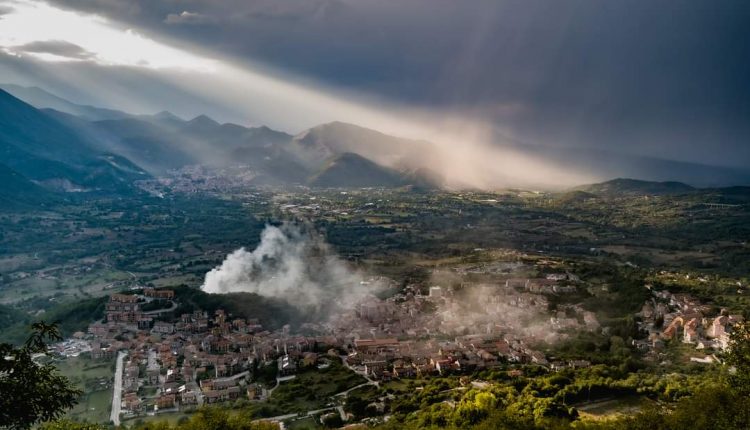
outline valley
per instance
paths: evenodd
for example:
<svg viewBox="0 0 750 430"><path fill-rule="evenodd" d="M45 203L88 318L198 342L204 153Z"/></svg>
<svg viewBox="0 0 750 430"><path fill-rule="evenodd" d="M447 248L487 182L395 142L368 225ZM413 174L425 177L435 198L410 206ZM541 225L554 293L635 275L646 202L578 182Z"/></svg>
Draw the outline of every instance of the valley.
<svg viewBox="0 0 750 430"><path fill-rule="evenodd" d="M225 420L292 428L329 428L350 424L387 429L439 427L475 428L516 422L522 428L618 428L660 406L682 417L681 404L705 392L708 382L728 378L726 363L750 307L750 187L706 187L623 178L563 189L445 187L439 173L408 160L427 145L343 123L324 124L294 136L267 128L222 124L202 115L187 122L168 113L137 115L61 102L47 94L15 90L29 99L69 111L40 110L1 92L4 112L0 174L5 179L0 210L0 344L21 345L34 321L55 322L64 340L51 345L40 361L56 367L83 391L66 418L107 427L146 429L153 425L184 425L212 414ZM24 119L36 127L19 129L10 123Z"/></svg>
<svg viewBox="0 0 750 430"><path fill-rule="evenodd" d="M3 280L0 292L5 313L2 340L18 342L25 337L27 323L37 319L59 320L65 336L79 336L97 348L114 348L83 369L84 378L95 378L101 366L112 366L116 349L131 348L127 362L138 367L138 354L159 349L165 340L187 346L193 336L170 327L188 310L225 311L231 319L257 320L255 332L223 332L232 349L215 357L243 356L238 341L240 334L251 340L254 352L234 372L258 365L275 367L286 355L300 361L316 356L316 366L344 359L352 379L358 374L379 382L374 391L336 396L361 382L329 390L315 385L295 387L294 395L262 391L289 385L257 372L240 380L241 395L221 404L258 418L280 416L293 426L295 413L323 409L313 415L313 423L323 420L330 397L345 413L344 418L375 423L387 416L404 426L421 426L409 411L420 409L404 396L416 387L433 392L426 404L459 399L478 388L464 385L467 376L493 391L505 386L508 376L534 384L558 374L580 381L615 365L639 370L637 383L629 379L630 369L582 400L572 386L550 393L585 410L599 402L632 398L671 401L676 398L648 378L682 373L686 377L668 383L686 389L713 372L725 346L685 338L682 328L670 338L662 333L670 322L695 305L709 322L699 330L706 337L714 317L739 318L750 303L747 291L747 195L737 189L639 191L637 184L615 182L570 194L515 190L459 192L382 188L259 187L241 183L224 186L202 170L176 181L161 180L158 197L153 191L123 200L104 198L27 212L0 214ZM388 280L386 289L333 320L281 306L275 313L259 312L257 296L236 297L217 303L204 293L187 299L183 292L199 290L205 275L237 247L255 248L266 224L297 223L318 232L346 264L370 276ZM177 291L177 308L139 330L109 322L108 332L92 329L94 321L108 321L106 303L119 294L144 290ZM194 411L189 401L169 394L166 383L136 382L137 397L123 397L123 423L129 425L161 419L162 414L145 413L161 403L166 413ZM364 348L367 339L396 341L375 353ZM171 369L167 355L156 360L161 369ZM664 303L658 316L650 303ZM196 385L193 389L199 397L207 394ZM190 385L185 374L175 380ZM258 387L247 401L248 387Z"/></svg>

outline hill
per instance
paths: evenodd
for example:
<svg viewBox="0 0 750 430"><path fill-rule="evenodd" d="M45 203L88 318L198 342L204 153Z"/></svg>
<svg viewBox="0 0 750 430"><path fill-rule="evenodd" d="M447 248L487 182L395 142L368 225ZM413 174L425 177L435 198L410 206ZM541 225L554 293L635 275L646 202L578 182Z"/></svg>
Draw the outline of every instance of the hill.
<svg viewBox="0 0 750 430"><path fill-rule="evenodd" d="M309 174L308 170L299 164L298 159L286 151L292 136L266 127L249 128L229 123L221 124L206 116L200 116L188 121L183 121L167 112L151 116L134 116L126 118L88 122L69 115L57 113L56 116L81 133L90 137L111 152L120 154L132 160L152 174L161 175L172 169L198 164L208 167L219 168L242 166L254 172L260 183L284 184L289 183L302 183Z"/></svg>
<svg viewBox="0 0 750 430"><path fill-rule="evenodd" d="M0 211L7 210L23 209L28 207L54 203L57 199L54 195L26 178L22 175L6 166L0 164L0 191Z"/></svg>
<svg viewBox="0 0 750 430"><path fill-rule="evenodd" d="M614 197L626 195L672 195L689 193L697 189L681 182L666 181L668 182L657 182L623 178L618 178L613 180L596 184L586 185L578 188L573 191L583 192L599 196Z"/></svg>
<svg viewBox="0 0 750 430"><path fill-rule="evenodd" d="M556 203L565 205L574 203L583 202L597 197L596 195L589 192L584 191L580 190L573 190L571 191L565 192L559 195L555 200Z"/></svg>
<svg viewBox="0 0 750 430"><path fill-rule="evenodd" d="M0 89L4 90L15 97L33 106L38 109L48 108L78 116L88 120L95 120L116 119L128 117L130 115L122 111L97 107L86 105L77 104L57 96L39 87L27 87L11 84L0 84Z"/></svg>
<svg viewBox="0 0 750 430"><path fill-rule="evenodd" d="M308 183L313 186L324 187L396 187L406 185L406 179L398 172L381 166L357 154L351 153L344 153L333 157L328 161L321 171L311 177Z"/></svg>
<svg viewBox="0 0 750 430"><path fill-rule="evenodd" d="M646 181L663 182L678 181L696 187L724 187L736 185L750 185L750 168L743 168L708 165L699 163L644 156L611 150L604 150L588 148L562 147L528 144L507 145L508 149L522 153L553 165L562 166L570 170L587 174L594 178L635 178Z"/></svg>
<svg viewBox="0 0 750 430"><path fill-rule="evenodd" d="M142 169L125 158L108 152L95 141L67 126L50 115L23 102L4 91L0 90L0 162L27 179L50 190L61 191L132 191L132 181L148 177Z"/></svg>
<svg viewBox="0 0 750 430"><path fill-rule="evenodd" d="M382 165L395 166L407 156L420 153L424 153L427 148L428 142L405 139L388 135L375 130L340 122L333 122L311 128L293 137L292 151L299 156L308 166L313 167L321 165L334 156L346 153L354 153Z"/></svg>

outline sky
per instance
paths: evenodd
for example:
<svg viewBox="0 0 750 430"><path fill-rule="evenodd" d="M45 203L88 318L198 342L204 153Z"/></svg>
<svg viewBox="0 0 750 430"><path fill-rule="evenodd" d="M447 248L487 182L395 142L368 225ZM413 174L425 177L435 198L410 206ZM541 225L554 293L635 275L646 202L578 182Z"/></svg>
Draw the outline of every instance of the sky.
<svg viewBox="0 0 750 430"><path fill-rule="evenodd" d="M673 0L668 2L576 0L129 0L0 0L0 81L40 86L73 100L146 113L166 109L187 117L204 112L223 120L255 125L264 124L294 133L317 124L338 119L410 137L432 138L442 134L479 136L489 142L597 149L742 168L750 164L750 3L745 1Z"/></svg>

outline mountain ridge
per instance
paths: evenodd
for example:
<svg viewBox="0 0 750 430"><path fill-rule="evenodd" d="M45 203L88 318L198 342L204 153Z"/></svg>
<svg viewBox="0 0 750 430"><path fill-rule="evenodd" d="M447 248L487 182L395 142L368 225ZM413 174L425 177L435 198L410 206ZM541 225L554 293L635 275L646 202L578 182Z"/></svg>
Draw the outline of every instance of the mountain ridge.
<svg viewBox="0 0 750 430"><path fill-rule="evenodd" d="M132 181L149 177L145 171L125 158L107 151L96 142L74 130L48 113L35 108L0 89L0 163L31 181L52 190L60 191L81 190L116 192L133 192Z"/></svg>
<svg viewBox="0 0 750 430"><path fill-rule="evenodd" d="M675 181L651 181L629 178L616 178L607 181L575 187L572 191L580 191L588 194L595 195L615 196L616 195L669 195L686 194L697 190L697 188L681 182Z"/></svg>
<svg viewBox="0 0 750 430"><path fill-rule="evenodd" d="M347 170L339 165L329 166L330 162L343 154L356 154L384 168L397 172L404 183L432 188L443 186L442 173L434 170L433 153L429 142L393 136L373 129L339 121L322 124L293 135L264 126L251 127L230 123L221 123L204 114L186 121L167 111L149 115L136 115L117 111L114 118L92 120L86 117L50 108L41 111L74 131L93 152L118 154L145 168L150 174L161 175L170 170L196 164L219 168L243 165L257 174L258 183L310 185L320 183L313 178L329 167L336 167L324 179L339 178L338 186L347 186L346 175L334 174L337 170ZM637 178L646 181L683 182L692 186L713 187L750 184L750 170L720 167L601 151L570 148L553 148L519 144L507 146L509 150L518 151L549 163L588 173L593 177ZM373 166L347 156L338 161L344 165L360 163L366 168L365 173L381 178L384 185L400 182L381 172L377 175ZM38 89L69 109L80 107L44 90ZM53 165L56 157L49 157L47 168L61 172L63 168ZM71 154L57 154L66 162L65 158L85 151L72 151ZM623 187L622 192L644 192ZM39 139L26 139L30 145ZM652 193L666 192L653 188ZM354 179L349 185L359 183Z"/></svg>

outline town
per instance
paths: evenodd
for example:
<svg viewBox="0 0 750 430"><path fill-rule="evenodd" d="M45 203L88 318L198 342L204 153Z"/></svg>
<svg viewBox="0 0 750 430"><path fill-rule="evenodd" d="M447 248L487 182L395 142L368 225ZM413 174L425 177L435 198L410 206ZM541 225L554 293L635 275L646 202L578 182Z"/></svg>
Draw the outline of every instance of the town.
<svg viewBox="0 0 750 430"><path fill-rule="evenodd" d="M90 324L87 333L77 332L72 339L51 347L52 352L66 357L89 353L92 360L116 361L110 421L117 424L142 417L179 412L189 413L205 405L235 402L240 399L261 404L269 400L275 389L293 379L299 371L325 372L332 364L362 378L331 395L323 407L308 412L340 414L343 422L353 417L344 409L346 394L360 386L436 376L471 374L479 371L516 365L521 373L524 365L536 365L551 372L592 366L584 356L566 361L544 353L545 346L563 341L575 333L605 331L594 312L587 311L579 304L558 304L552 309L549 300L572 295L591 286L572 272L560 272L534 278L514 277L525 268L523 263L495 264L454 267L451 271L457 278L490 273L505 280L493 283L454 282L451 286L432 285L424 292L417 286L408 286L384 300L373 296L325 321L306 323L294 330L288 325L269 332L257 319L234 316L219 308L212 313L199 309L177 315L179 300L172 288L137 288L109 295L104 320ZM633 347L644 353L645 359L660 362L667 343L673 341L694 345L697 355L689 360L702 364L719 360L714 353L726 350L731 327L743 318L720 309L718 315L710 316L712 309L689 295L653 290L638 315L641 337L633 340ZM295 410L265 419L283 421L295 417ZM370 281L382 283L391 281L381 277ZM445 278L449 275L436 270L436 274Z"/></svg>

